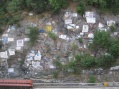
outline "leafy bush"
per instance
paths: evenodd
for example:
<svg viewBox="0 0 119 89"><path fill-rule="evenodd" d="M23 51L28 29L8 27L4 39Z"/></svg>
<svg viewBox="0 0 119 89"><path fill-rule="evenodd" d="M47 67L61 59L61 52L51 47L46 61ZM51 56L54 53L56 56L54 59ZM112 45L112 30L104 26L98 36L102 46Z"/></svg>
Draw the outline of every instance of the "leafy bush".
<svg viewBox="0 0 119 89"><path fill-rule="evenodd" d="M40 13L46 11L48 9L50 9L49 2L49 0L27 0L25 1L27 9L30 11L32 11L36 13Z"/></svg>
<svg viewBox="0 0 119 89"><path fill-rule="evenodd" d="M82 38L80 38L77 40L81 43L83 43L83 42Z"/></svg>
<svg viewBox="0 0 119 89"><path fill-rule="evenodd" d="M35 43L37 41L39 32L37 27L28 27L29 30L30 28L30 33L28 35L30 39L30 44L32 47Z"/></svg>
<svg viewBox="0 0 119 89"><path fill-rule="evenodd" d="M97 31L94 35L93 43L90 44L89 47L94 53L94 57L95 56L97 60L96 61L98 67L107 68L111 67L114 63L115 64L116 61L119 56L119 41L112 37L111 37L109 33L104 31ZM107 53L109 54L107 55L103 55L102 52ZM98 58L97 56L98 53Z"/></svg>
<svg viewBox="0 0 119 89"><path fill-rule="evenodd" d="M78 2L80 0L73 0L73 2Z"/></svg>
<svg viewBox="0 0 119 89"><path fill-rule="evenodd" d="M50 32L49 34L50 35L48 36L54 40L58 39L57 38L57 37L54 33Z"/></svg>
<svg viewBox="0 0 119 89"><path fill-rule="evenodd" d="M53 62L55 63L54 64L56 67L57 68L60 70L62 70L63 66L61 62L59 61L61 60L57 60Z"/></svg>
<svg viewBox="0 0 119 89"><path fill-rule="evenodd" d="M77 62L74 60L75 61L71 61L66 65L65 70L65 71L69 72L69 71L74 74L80 74L81 72L81 71L78 65L77 66Z"/></svg>
<svg viewBox="0 0 119 89"><path fill-rule="evenodd" d="M94 35L93 44L93 46L96 46L93 48L108 48L110 45L110 38L111 38L109 33L105 31L96 31Z"/></svg>
<svg viewBox="0 0 119 89"><path fill-rule="evenodd" d="M74 57L77 63L80 62L82 57L80 56L82 55L77 54L75 55L74 56Z"/></svg>
<svg viewBox="0 0 119 89"><path fill-rule="evenodd" d="M109 32L103 31L96 31L94 35L93 43L90 43L88 46L89 49L94 52L94 56L96 57L99 52L99 51L106 50L110 47L111 43L111 37ZM100 53L99 55L101 55Z"/></svg>
<svg viewBox="0 0 119 89"><path fill-rule="evenodd" d="M16 25L18 28L22 25L18 22Z"/></svg>
<svg viewBox="0 0 119 89"><path fill-rule="evenodd" d="M54 72L53 73L53 78L57 79L59 74L59 73L60 72L56 71Z"/></svg>
<svg viewBox="0 0 119 89"><path fill-rule="evenodd" d="M4 33L3 32L3 31L0 27L0 34Z"/></svg>
<svg viewBox="0 0 119 89"><path fill-rule="evenodd" d="M95 77L91 75L89 78L88 83L96 83L96 78Z"/></svg>
<svg viewBox="0 0 119 89"><path fill-rule="evenodd" d="M82 0L80 3L76 8L77 13L81 14L82 16L85 10L85 4Z"/></svg>
<svg viewBox="0 0 119 89"><path fill-rule="evenodd" d="M88 5L91 5L98 8L102 8L106 7L106 3L107 4L105 0L88 0L86 1Z"/></svg>
<svg viewBox="0 0 119 89"><path fill-rule="evenodd" d="M7 10L11 13L13 14L14 13L19 11L19 9L20 11L23 4L23 0L11 0L8 4Z"/></svg>
<svg viewBox="0 0 119 89"><path fill-rule="evenodd" d="M10 17L9 18L8 24L10 25L17 24L18 24L21 19L22 19L20 15L15 15Z"/></svg>
<svg viewBox="0 0 119 89"><path fill-rule="evenodd" d="M110 28L111 32L115 32L116 30L116 28L113 24Z"/></svg>
<svg viewBox="0 0 119 89"><path fill-rule="evenodd" d="M53 7L54 11L55 12L59 11L62 7L63 8L67 7L68 3L68 0L49 0L52 7Z"/></svg>
<svg viewBox="0 0 119 89"><path fill-rule="evenodd" d="M110 0L106 0L107 6L106 4L106 8L113 12L114 14L118 14L119 12L119 2L118 4L119 0L112 0L114 1Z"/></svg>
<svg viewBox="0 0 119 89"><path fill-rule="evenodd" d="M108 52L115 58L118 58L119 56L119 41L114 39L112 39L111 43L111 47L110 45Z"/></svg>
<svg viewBox="0 0 119 89"><path fill-rule="evenodd" d="M108 55L102 55L98 60L97 58L97 63L99 67L104 68L111 68L109 67L113 66L116 61L113 57L114 56Z"/></svg>
<svg viewBox="0 0 119 89"><path fill-rule="evenodd" d="M0 50L1 50L3 45L2 41L0 41Z"/></svg>
<svg viewBox="0 0 119 89"><path fill-rule="evenodd" d="M80 62L80 65L82 68L89 69L96 66L97 64L96 63L96 59L92 56L88 54L83 54Z"/></svg>

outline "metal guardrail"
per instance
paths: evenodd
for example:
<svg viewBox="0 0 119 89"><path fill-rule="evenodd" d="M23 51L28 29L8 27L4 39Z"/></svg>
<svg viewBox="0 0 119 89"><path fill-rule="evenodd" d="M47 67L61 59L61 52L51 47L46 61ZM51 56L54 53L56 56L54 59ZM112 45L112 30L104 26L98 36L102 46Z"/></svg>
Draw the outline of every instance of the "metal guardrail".
<svg viewBox="0 0 119 89"><path fill-rule="evenodd" d="M45 88L43 87L48 88L60 88L58 87L63 88L77 88L81 87L79 88L83 87L81 88L86 87L119 87L119 82L108 82L104 83L33 83L34 87L40 87ZM106 86L104 85L107 84Z"/></svg>

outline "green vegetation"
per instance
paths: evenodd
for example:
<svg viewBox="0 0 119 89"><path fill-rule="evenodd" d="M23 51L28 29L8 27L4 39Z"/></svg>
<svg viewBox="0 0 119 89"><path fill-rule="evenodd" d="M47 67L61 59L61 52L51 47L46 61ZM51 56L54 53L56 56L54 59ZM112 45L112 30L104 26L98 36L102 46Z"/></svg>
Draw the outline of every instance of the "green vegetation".
<svg viewBox="0 0 119 89"><path fill-rule="evenodd" d="M0 50L1 50L3 45L1 41L0 42Z"/></svg>
<svg viewBox="0 0 119 89"><path fill-rule="evenodd" d="M50 32L49 34L50 35L48 36L54 40L58 39L57 38L57 37L54 33Z"/></svg>
<svg viewBox="0 0 119 89"><path fill-rule="evenodd" d="M50 11L48 10L52 11L51 7L52 9L52 7L49 2L49 0L6 0L8 1L4 0L0 0L0 13L1 11L0 16L0 23L1 25L5 25L10 24L8 25L17 24L17 21L18 23L20 19L21 21L21 17L20 15L24 10L31 11L36 13L40 13L46 11Z"/></svg>
<svg viewBox="0 0 119 89"><path fill-rule="evenodd" d="M42 20L44 17L43 13L40 17Z"/></svg>
<svg viewBox="0 0 119 89"><path fill-rule="evenodd" d="M76 10L79 14L83 15L85 11L85 6L86 8L85 3L86 2L81 1L77 7L76 6Z"/></svg>
<svg viewBox="0 0 119 89"><path fill-rule="evenodd" d="M93 43L89 44L90 50L93 54L94 52L94 57L89 54L79 54L75 55L75 50L79 47L75 44L73 44L71 45L73 52L74 50L74 58L77 60L73 60L69 62L65 65L62 65L62 63L57 61L56 64L58 70L67 71L69 70L73 72L72 73L76 74L80 74L80 69L88 69L100 67L103 68L110 68L110 66L114 65L117 60L119 56L119 40L112 37L111 37L109 33L104 31L96 31L94 35ZM32 12L38 14L47 11L54 12L58 12L63 8L67 7L69 2L72 1L70 0L0 0L0 27L3 25L11 25L15 24L19 27L20 26L18 22L22 19L20 14L24 11ZM119 12L119 0L72 0L73 1L77 2L78 6L77 5L76 10L79 14L83 14L88 6L94 7L95 8L101 11L108 10L114 13L114 14L118 14ZM37 41L39 32L37 27L29 27L30 31L30 32L28 35L30 39L30 43L32 47L36 41ZM53 32L49 33L49 37L56 41L57 37ZM117 29L113 26L110 27L111 32L117 31L115 30ZM77 40L81 43L83 42L81 38ZM0 29L0 34L2 34L3 29ZM56 77L57 75L55 72L54 76ZM41 15L41 19L42 18L45 16ZM92 81L94 79L88 79ZM104 54L107 53L107 55Z"/></svg>
<svg viewBox="0 0 119 89"><path fill-rule="evenodd" d="M79 67L76 61L73 60L71 61L66 65L65 66L65 70L64 68L65 72L69 72L75 74L80 74L80 72L81 72Z"/></svg>
<svg viewBox="0 0 119 89"><path fill-rule="evenodd" d="M74 50L74 51L79 47L74 43L72 43L71 46L72 50Z"/></svg>
<svg viewBox="0 0 119 89"><path fill-rule="evenodd" d="M20 62L20 67L22 67L24 63L25 59L22 59L18 62Z"/></svg>
<svg viewBox="0 0 119 89"><path fill-rule="evenodd" d="M115 39L112 39L111 42L111 44L108 50L108 51L113 57L117 59L119 56L119 40Z"/></svg>
<svg viewBox="0 0 119 89"><path fill-rule="evenodd" d="M106 0L82 0L88 4L86 5L89 5L94 7L102 11L105 10L109 11L107 10L109 10L114 13L117 14L119 10L118 8L119 4L119 2L118 4L119 0L112 0L114 1Z"/></svg>
<svg viewBox="0 0 119 89"><path fill-rule="evenodd" d="M90 48L94 53L94 55L97 60L97 66L104 68L108 68L112 66L114 64L115 64L116 61L119 56L119 40L115 39L116 38L111 37L109 33L104 31L97 31L94 35L94 39L92 44L90 44Z"/></svg>
<svg viewBox="0 0 119 89"><path fill-rule="evenodd" d="M0 34L4 33L3 32L3 31L0 27Z"/></svg>
<svg viewBox="0 0 119 89"><path fill-rule="evenodd" d="M115 14L118 14L119 12L119 7L118 9L119 5L119 2L118 4L119 0L110 0L112 1L108 0L77 0L75 1L79 2L79 4L76 9L77 9L77 12L82 14L84 12L85 8L87 8L89 6L96 8L99 10L101 11L99 12L101 12L108 11L106 12L110 11ZM72 0L74 1L76 0Z"/></svg>
<svg viewBox="0 0 119 89"><path fill-rule="evenodd" d="M115 0L111 1L113 0L109 1L111 0L106 0L106 8L112 11L114 14L118 14L119 12L119 7L118 9L119 6L119 2L118 4L119 0Z"/></svg>
<svg viewBox="0 0 119 89"><path fill-rule="evenodd" d="M7 9L9 12L9 13L13 13L12 14L21 10L22 10L23 0L13 0L9 1Z"/></svg>
<svg viewBox="0 0 119 89"><path fill-rule="evenodd" d="M50 0L24 0L25 3L24 3L26 7L24 8L26 8L30 11L32 11L36 13L42 13L42 12L50 10L51 8L49 1Z"/></svg>
<svg viewBox="0 0 119 89"><path fill-rule="evenodd" d="M67 63L68 64L61 65L63 64L59 61L61 60L56 60L58 61L54 61L54 65L56 66L57 70L57 71L53 73L54 78L58 78L57 77L60 72L67 73L75 74L79 75L81 71L80 67L78 65L77 61L73 60Z"/></svg>
<svg viewBox="0 0 119 89"><path fill-rule="evenodd" d="M107 1L105 0L87 0L87 4L90 5L91 5L100 9L101 8L105 8L105 7L107 3Z"/></svg>
<svg viewBox="0 0 119 89"><path fill-rule="evenodd" d="M111 32L115 32L116 30L116 28L113 24L110 28Z"/></svg>
<svg viewBox="0 0 119 89"><path fill-rule="evenodd" d="M13 19L9 19L8 24L9 25L18 24L21 19L22 19L20 15L15 15L10 17Z"/></svg>
<svg viewBox="0 0 119 89"><path fill-rule="evenodd" d="M51 5L53 8L54 12L58 12L61 8L63 8L67 7L68 3L68 0L49 0Z"/></svg>
<svg viewBox="0 0 119 89"><path fill-rule="evenodd" d="M98 67L105 68L109 68L114 65L114 63L117 61L112 57L114 56L108 55L102 55L97 61Z"/></svg>
<svg viewBox="0 0 119 89"><path fill-rule="evenodd" d="M104 11L105 10L113 12L114 14L118 14L119 12L119 0L6 0L8 1L4 0L0 0L0 22L1 26L3 24L7 25L5 24L16 24L16 22L20 20L19 18L19 20L15 18L15 16L21 14L25 9L25 11L29 11L29 12L31 11L35 13L41 13L47 11L54 12L58 12L63 8L67 7L69 2L72 2L73 1L78 3L78 6L76 8L77 12L81 14L83 14L86 8L89 6L99 9L100 11Z"/></svg>
<svg viewBox="0 0 119 89"><path fill-rule="evenodd" d="M99 49L100 48L104 48L104 49L109 47L110 45L110 34L108 32L104 31L96 31L94 35L93 43L96 49L97 47Z"/></svg>
<svg viewBox="0 0 119 89"><path fill-rule="evenodd" d="M31 31L30 32L28 35L30 39L30 44L32 47L35 43L37 41L39 32L37 27L29 27L27 28Z"/></svg>
<svg viewBox="0 0 119 89"><path fill-rule="evenodd" d="M80 38L78 39L79 43L83 43L83 42L82 38Z"/></svg>
<svg viewBox="0 0 119 89"><path fill-rule="evenodd" d="M54 72L53 73L53 78L57 79L59 74L59 73L60 72L56 71Z"/></svg>
<svg viewBox="0 0 119 89"><path fill-rule="evenodd" d="M104 31L96 31L94 35L93 43L89 44L89 48L93 51L94 51L95 55L94 56L96 57L98 52L104 50L105 52L107 48L108 49L110 47L111 43L111 37L109 33Z"/></svg>
<svg viewBox="0 0 119 89"><path fill-rule="evenodd" d="M94 57L88 54L83 54L80 62L80 66L83 68L88 69L92 68L96 66L96 61Z"/></svg>
<svg viewBox="0 0 119 89"><path fill-rule="evenodd" d="M17 28L18 26L18 29L21 25L19 21L16 25Z"/></svg>
<svg viewBox="0 0 119 89"><path fill-rule="evenodd" d="M82 57L80 56L82 55L77 54L73 56L75 57L73 58L75 58L77 63L80 62Z"/></svg>
<svg viewBox="0 0 119 89"><path fill-rule="evenodd" d="M96 79L95 76L91 75L89 78L88 83L96 83Z"/></svg>
<svg viewBox="0 0 119 89"><path fill-rule="evenodd" d="M65 73L69 73L79 75L81 73L81 69L90 69L96 66L96 62L95 58L89 55L90 54L86 54L78 55L79 54L75 55L75 60L73 60L73 59L66 64L64 65L63 66L59 60L54 63L58 70L64 72Z"/></svg>
<svg viewBox="0 0 119 89"><path fill-rule="evenodd" d="M61 60L58 60L54 61L54 64L58 70L62 70L63 69L63 65L62 64L60 61Z"/></svg>
<svg viewBox="0 0 119 89"><path fill-rule="evenodd" d="M75 52L73 53L74 57L75 58L73 58L68 62L66 63L68 64L62 65L61 63L57 63L59 69L63 72L75 74L79 75L81 71L81 69L86 69L101 68L106 69L112 67L110 66L114 66L119 56L119 40L115 38L111 37L109 33L104 31L96 31L94 35L94 38L93 43L90 44L90 47L93 54L94 52L94 56L91 56L91 54L85 53L79 54L75 54ZM92 77L90 77L89 80L90 83L94 83L95 81L96 80ZM72 47L75 51L77 48L74 44L74 42Z"/></svg>

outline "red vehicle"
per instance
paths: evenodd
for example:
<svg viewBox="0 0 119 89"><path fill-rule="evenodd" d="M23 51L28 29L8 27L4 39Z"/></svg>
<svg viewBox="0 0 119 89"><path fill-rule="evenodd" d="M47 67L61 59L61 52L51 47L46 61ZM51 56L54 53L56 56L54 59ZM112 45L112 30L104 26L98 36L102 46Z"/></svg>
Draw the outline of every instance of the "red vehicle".
<svg viewBox="0 0 119 89"><path fill-rule="evenodd" d="M32 80L0 80L0 89L33 89L33 87Z"/></svg>

